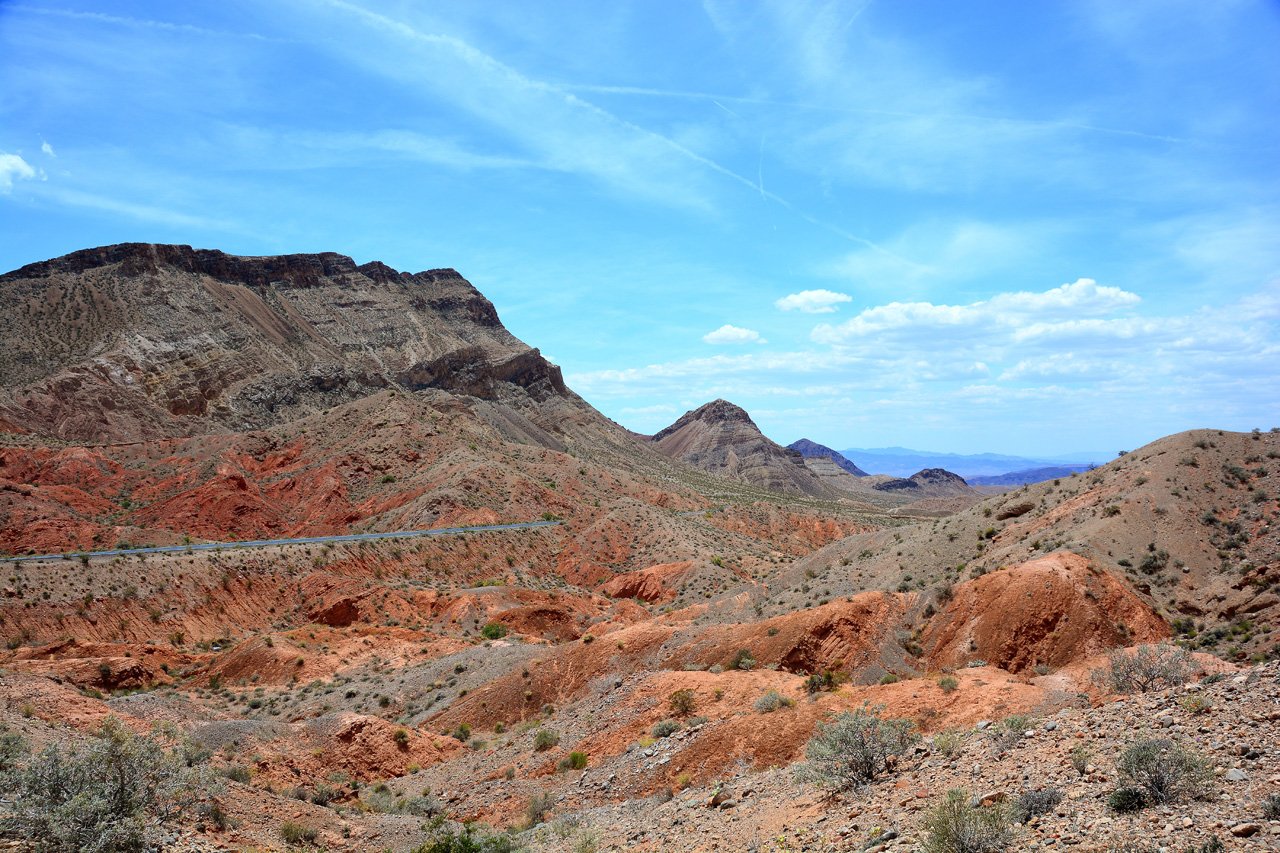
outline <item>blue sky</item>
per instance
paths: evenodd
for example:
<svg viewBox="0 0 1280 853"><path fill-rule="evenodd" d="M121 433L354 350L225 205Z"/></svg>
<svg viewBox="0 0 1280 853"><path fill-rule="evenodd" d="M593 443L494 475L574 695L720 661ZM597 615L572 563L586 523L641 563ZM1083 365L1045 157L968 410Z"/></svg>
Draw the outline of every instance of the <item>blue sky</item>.
<svg viewBox="0 0 1280 853"><path fill-rule="evenodd" d="M0 267L6 270L85 247L125 241L184 243L249 255L331 250L413 271L451 265L492 298L508 328L562 366L571 387L629 428L650 433L716 396L742 404L774 440L1034 455L1128 448L1199 425L1238 430L1280 424L1280 5L1268 2L839 2L431 3L303 0L179 3L0 2Z"/></svg>

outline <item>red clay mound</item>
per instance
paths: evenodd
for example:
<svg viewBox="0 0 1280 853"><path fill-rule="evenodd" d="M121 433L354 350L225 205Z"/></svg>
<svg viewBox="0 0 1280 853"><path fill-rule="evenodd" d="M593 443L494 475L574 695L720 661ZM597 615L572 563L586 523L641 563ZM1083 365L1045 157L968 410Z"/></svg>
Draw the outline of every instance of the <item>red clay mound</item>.
<svg viewBox="0 0 1280 853"><path fill-rule="evenodd" d="M1088 559L1069 552L1058 552L957 585L953 601L930 622L923 639L929 660L940 666L961 666L978 659L1011 672L1021 672L1040 664L1058 668L1116 646L1137 642L1150 642L1170 635L1165 621L1116 579L1096 568Z"/></svg>
<svg viewBox="0 0 1280 853"><path fill-rule="evenodd" d="M644 569L617 575L603 585L602 591L616 598L627 598L640 599L650 603L674 600L676 594L668 587L676 585L678 578L694 565L691 561L683 561L652 566Z"/></svg>

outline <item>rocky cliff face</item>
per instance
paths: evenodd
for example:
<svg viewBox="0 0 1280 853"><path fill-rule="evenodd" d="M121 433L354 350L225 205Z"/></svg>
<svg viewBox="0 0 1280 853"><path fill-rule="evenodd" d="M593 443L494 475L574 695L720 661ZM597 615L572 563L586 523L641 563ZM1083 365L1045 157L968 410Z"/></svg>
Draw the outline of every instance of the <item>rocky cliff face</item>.
<svg viewBox="0 0 1280 853"><path fill-rule="evenodd" d="M724 400L716 400L686 414L650 439L663 453L715 474L779 491L831 499L842 496L842 492L825 482L806 467L801 452L780 446L765 437L743 409Z"/></svg>
<svg viewBox="0 0 1280 853"><path fill-rule="evenodd" d="M76 441L122 441L240 431L288 421L386 389L418 390L432 388L521 412L545 431L586 411L604 421L565 386L559 369L504 329L491 302L451 268L404 274L377 262L357 266L350 258L333 253L244 258L185 246L123 244L81 251L0 276L0 298L8 308L0 317L0 332L7 344L0 356L0 419L12 430Z"/></svg>

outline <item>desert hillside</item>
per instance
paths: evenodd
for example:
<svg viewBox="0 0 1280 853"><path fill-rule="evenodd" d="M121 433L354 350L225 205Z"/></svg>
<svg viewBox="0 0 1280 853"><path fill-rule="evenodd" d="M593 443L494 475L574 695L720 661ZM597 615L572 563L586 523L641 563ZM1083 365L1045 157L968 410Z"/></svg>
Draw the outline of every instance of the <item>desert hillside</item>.
<svg viewBox="0 0 1280 853"><path fill-rule="evenodd" d="M949 789L965 789L964 810L1003 825L1008 849L1129 850L1154 838L1169 849L1277 849L1280 811L1265 811L1280 769L1275 710L1280 434L1199 430L1166 437L1091 471L986 496L939 468L904 478L856 476L836 460L774 445L741 408L718 399L646 440L611 422L565 385L557 369L502 328L492 304L450 269L410 275L330 254L247 259L183 247L130 244L82 252L0 276L9 311L0 414L0 542L7 574L0 600L0 768L18 793L0 808L0 827L17 850L43 825L32 774L64 745L158 744L151 760L196 785L189 808L147 831L160 849L425 851L482 850L916 850L937 836ZM1126 749L1158 736L1161 756L1186 746L1197 786L1159 802L1126 771ZM885 743L858 777L822 774L822 739L857 720Z"/></svg>

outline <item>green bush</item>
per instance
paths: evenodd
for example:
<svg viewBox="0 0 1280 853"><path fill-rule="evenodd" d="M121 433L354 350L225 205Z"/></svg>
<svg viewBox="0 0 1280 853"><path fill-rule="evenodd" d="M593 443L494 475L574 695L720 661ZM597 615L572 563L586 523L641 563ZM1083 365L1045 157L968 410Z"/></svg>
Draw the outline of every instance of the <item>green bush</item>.
<svg viewBox="0 0 1280 853"><path fill-rule="evenodd" d="M1145 797L1143 791L1138 788L1125 786L1113 791L1107 798L1108 807L1117 812L1124 813L1137 811L1145 805Z"/></svg>
<svg viewBox="0 0 1280 853"><path fill-rule="evenodd" d="M696 693L691 689L687 688L683 688L675 691L670 695L669 706L673 714L684 717L692 713L696 707Z"/></svg>
<svg viewBox="0 0 1280 853"><path fill-rule="evenodd" d="M542 728L535 733L534 740L534 747L536 751L545 751L552 748L558 744L559 740L559 734L552 730Z"/></svg>
<svg viewBox="0 0 1280 853"><path fill-rule="evenodd" d="M961 750L968 737L968 733L953 728L933 735L932 740L933 747L950 759L955 757Z"/></svg>
<svg viewBox="0 0 1280 853"><path fill-rule="evenodd" d="M318 837L318 830L295 822L287 821L282 824L279 831L282 839L290 845L307 844L314 843Z"/></svg>
<svg viewBox="0 0 1280 853"><path fill-rule="evenodd" d="M848 676L838 670L826 669L821 672L816 672L808 676L805 685L806 692L810 694L835 690L840 684L849 680Z"/></svg>
<svg viewBox="0 0 1280 853"><path fill-rule="evenodd" d="M740 649L734 655L726 669L747 671L751 670L757 663L749 649Z"/></svg>
<svg viewBox="0 0 1280 853"><path fill-rule="evenodd" d="M756 711L760 713L771 713L782 707L793 707L795 703L791 698L784 696L775 689L769 689L752 704Z"/></svg>
<svg viewBox="0 0 1280 853"><path fill-rule="evenodd" d="M969 794L963 790L952 790L925 815L922 825L926 838L922 846L925 853L996 853L1007 849L1013 840L1011 809L1002 803L978 808L971 807Z"/></svg>
<svg viewBox="0 0 1280 853"><path fill-rule="evenodd" d="M797 779L842 789L873 780L880 771L889 771L897 758L919 739L912 722L905 719L883 719L878 716L884 707L864 704L861 708L839 714L832 723L818 722L816 735L808 741L805 747L806 760L797 771Z"/></svg>
<svg viewBox="0 0 1280 853"><path fill-rule="evenodd" d="M879 683L882 685L886 685L896 683L900 681L900 677L892 673L887 673L881 678Z"/></svg>
<svg viewBox="0 0 1280 853"><path fill-rule="evenodd" d="M526 815L527 823L531 827L543 822L550 811L554 808L555 798L553 794L549 792L533 795L526 807Z"/></svg>
<svg viewBox="0 0 1280 853"><path fill-rule="evenodd" d="M222 775L231 780L244 784L248 784L251 779L251 772L249 768L242 765L237 765L233 764L223 768Z"/></svg>
<svg viewBox="0 0 1280 853"><path fill-rule="evenodd" d="M186 757L200 754L186 747L175 729L160 729L148 735L135 735L114 716L106 718L95 739L83 748L52 743L40 753L5 773L6 798L10 799L9 813L3 817L3 829L49 853L136 853L157 847L163 826L178 822L202 801L217 794L220 790L208 766L189 766Z"/></svg>
<svg viewBox="0 0 1280 853"><path fill-rule="evenodd" d="M570 770L581 770L585 768L587 764L588 758L587 753L575 751L566 756L561 758L557 765L557 769L562 772Z"/></svg>
<svg viewBox="0 0 1280 853"><path fill-rule="evenodd" d="M1191 749L1172 739L1159 738L1139 740L1125 748L1116 764L1122 780L1142 790L1146 799L1159 804L1175 801L1185 796L1198 796L1206 790L1210 776L1208 763Z"/></svg>
<svg viewBox="0 0 1280 853"><path fill-rule="evenodd" d="M668 719L657 722L653 727L651 731L653 737L658 738L665 738L679 730L683 727L679 721L672 719Z"/></svg>
<svg viewBox="0 0 1280 853"><path fill-rule="evenodd" d="M502 638L508 634L509 630L505 624L497 622L492 622L485 625L481 632L483 637L490 640L494 640Z"/></svg>
<svg viewBox="0 0 1280 853"><path fill-rule="evenodd" d="M455 830L451 829L442 817L436 817L429 826L431 841L415 849L410 853L511 853L520 849L516 842L508 835L494 835L488 834L477 836L474 827L468 823Z"/></svg>
<svg viewBox="0 0 1280 853"><path fill-rule="evenodd" d="M959 686L959 681L955 677L949 676L944 676L937 681L938 685L943 692L948 694L956 690Z"/></svg>

